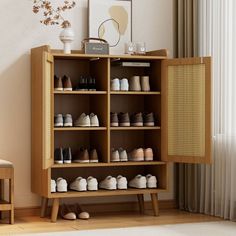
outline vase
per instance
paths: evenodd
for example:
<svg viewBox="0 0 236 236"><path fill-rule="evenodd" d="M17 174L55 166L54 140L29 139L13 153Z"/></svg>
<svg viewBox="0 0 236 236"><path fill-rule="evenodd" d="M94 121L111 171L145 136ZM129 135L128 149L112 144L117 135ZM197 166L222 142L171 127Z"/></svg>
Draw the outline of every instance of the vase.
<svg viewBox="0 0 236 236"><path fill-rule="evenodd" d="M73 29L71 27L67 27L65 28L64 28L60 34L59 39L60 37L60 39L64 45L64 53L66 54L70 54L71 52L71 44L74 40L74 36L75 37Z"/></svg>

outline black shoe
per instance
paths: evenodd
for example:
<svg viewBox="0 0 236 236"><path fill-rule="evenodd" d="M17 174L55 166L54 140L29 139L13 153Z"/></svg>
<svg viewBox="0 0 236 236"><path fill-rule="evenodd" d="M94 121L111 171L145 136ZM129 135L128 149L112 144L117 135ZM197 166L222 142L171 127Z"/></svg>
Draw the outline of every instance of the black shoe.
<svg viewBox="0 0 236 236"><path fill-rule="evenodd" d="M96 91L96 82L95 78L89 77L88 82L88 89L91 91Z"/></svg>
<svg viewBox="0 0 236 236"><path fill-rule="evenodd" d="M67 164L69 164L73 161L72 160L71 148L70 147L68 148L64 148L63 153L63 162Z"/></svg>
<svg viewBox="0 0 236 236"><path fill-rule="evenodd" d="M54 152L54 163L57 164L63 164L63 152L62 148L56 148Z"/></svg>
<svg viewBox="0 0 236 236"><path fill-rule="evenodd" d="M88 91L88 89L87 78L86 78L82 76L81 76L78 84L75 89L75 90L80 91Z"/></svg>

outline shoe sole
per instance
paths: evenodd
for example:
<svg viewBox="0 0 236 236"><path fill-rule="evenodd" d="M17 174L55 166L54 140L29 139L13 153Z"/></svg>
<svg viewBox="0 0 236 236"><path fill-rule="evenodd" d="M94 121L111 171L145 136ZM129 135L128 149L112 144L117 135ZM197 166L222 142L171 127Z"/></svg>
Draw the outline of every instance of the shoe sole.
<svg viewBox="0 0 236 236"><path fill-rule="evenodd" d="M55 122L54 127L63 127L63 123L56 123Z"/></svg>
<svg viewBox="0 0 236 236"><path fill-rule="evenodd" d="M157 188L157 183L155 182L151 182L147 183L147 188Z"/></svg>
<svg viewBox="0 0 236 236"><path fill-rule="evenodd" d="M67 187L64 186L60 187L57 186L57 192L67 192Z"/></svg>
<svg viewBox="0 0 236 236"><path fill-rule="evenodd" d="M54 161L55 164L63 164L63 161Z"/></svg>
<svg viewBox="0 0 236 236"><path fill-rule="evenodd" d="M66 123L65 122L64 127L72 127L74 125L71 123Z"/></svg>
<svg viewBox="0 0 236 236"><path fill-rule="evenodd" d="M118 127L120 125L117 123L111 123L111 127Z"/></svg>
<svg viewBox="0 0 236 236"><path fill-rule="evenodd" d="M78 124L80 125L75 125L75 127L90 127L90 125L85 124L87 125Z"/></svg>
<svg viewBox="0 0 236 236"><path fill-rule="evenodd" d="M64 160L63 163L67 164L71 164L73 162L70 160Z"/></svg>
<svg viewBox="0 0 236 236"><path fill-rule="evenodd" d="M71 190L81 192L87 191L87 188L85 187L81 188L83 187L79 187L77 188L70 188Z"/></svg>
<svg viewBox="0 0 236 236"><path fill-rule="evenodd" d="M63 91L72 91L72 88L64 88Z"/></svg>
<svg viewBox="0 0 236 236"><path fill-rule="evenodd" d="M131 126L138 127L142 127L143 125L143 123L139 122L141 123L131 123Z"/></svg>
<svg viewBox="0 0 236 236"><path fill-rule="evenodd" d="M128 187L134 188L143 189L147 188L147 187L146 183L141 183L143 184L139 184L135 186L128 185L130 186Z"/></svg>
<svg viewBox="0 0 236 236"><path fill-rule="evenodd" d="M114 186L100 187L101 189L110 190L116 190L117 188L115 184Z"/></svg>
<svg viewBox="0 0 236 236"><path fill-rule="evenodd" d="M63 91L63 88L54 88L54 91Z"/></svg>
<svg viewBox="0 0 236 236"><path fill-rule="evenodd" d="M144 161L144 157L143 159L129 159L129 161L134 162L140 162Z"/></svg>
<svg viewBox="0 0 236 236"><path fill-rule="evenodd" d="M144 123L144 126L149 126L147 127L154 126L155 126L154 122L150 122L148 123Z"/></svg>
<svg viewBox="0 0 236 236"><path fill-rule="evenodd" d="M145 161L153 161L153 157L145 157Z"/></svg>
<svg viewBox="0 0 236 236"><path fill-rule="evenodd" d="M125 127L129 127L130 125L130 123L120 123L120 126Z"/></svg>
<svg viewBox="0 0 236 236"><path fill-rule="evenodd" d="M84 161L80 160L73 160L73 163L89 163L89 160L82 160Z"/></svg>
<svg viewBox="0 0 236 236"><path fill-rule="evenodd" d="M89 160L90 163L98 163L98 160Z"/></svg>
<svg viewBox="0 0 236 236"><path fill-rule="evenodd" d="M91 124L90 127L99 127L99 125L97 124Z"/></svg>

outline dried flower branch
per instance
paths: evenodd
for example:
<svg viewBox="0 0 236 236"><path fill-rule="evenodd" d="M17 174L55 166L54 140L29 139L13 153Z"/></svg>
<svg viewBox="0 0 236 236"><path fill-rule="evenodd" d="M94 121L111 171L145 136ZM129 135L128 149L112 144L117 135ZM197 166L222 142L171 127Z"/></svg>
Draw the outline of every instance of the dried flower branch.
<svg viewBox="0 0 236 236"><path fill-rule="evenodd" d="M45 25L58 25L60 24L62 28L65 28L71 26L70 22L69 21L64 19L62 15L62 13L75 7L76 4L75 1L68 0L64 0L64 2L62 6L59 6L55 8L52 5L51 1L49 0L33 0L33 9L32 9L35 14L38 14L42 9L43 14L43 18L40 22Z"/></svg>

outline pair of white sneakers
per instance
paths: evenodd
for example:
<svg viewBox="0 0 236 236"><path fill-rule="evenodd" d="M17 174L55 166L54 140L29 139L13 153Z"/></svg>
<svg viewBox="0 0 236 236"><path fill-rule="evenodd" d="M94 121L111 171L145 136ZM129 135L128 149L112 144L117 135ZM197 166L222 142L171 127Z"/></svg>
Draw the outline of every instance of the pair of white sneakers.
<svg viewBox="0 0 236 236"><path fill-rule="evenodd" d="M61 177L58 177L56 181L52 179L51 180L51 191L52 193L57 192L67 192L67 187L68 185L66 180Z"/></svg>
<svg viewBox="0 0 236 236"><path fill-rule="evenodd" d="M126 78L121 79L115 78L116 79L112 79L111 82L111 91L129 91L129 86L128 79Z"/></svg>
<svg viewBox="0 0 236 236"><path fill-rule="evenodd" d="M129 181L129 187L142 189L147 188L157 188L157 180L156 176L154 176L150 174L149 174L145 176L139 175L135 176L135 178L133 178L133 179Z"/></svg>
<svg viewBox="0 0 236 236"><path fill-rule="evenodd" d="M109 190L114 190L118 189L122 190L123 189L127 189L127 181L126 177L124 177L121 175L117 176L116 178L111 176L108 176L103 180L99 183L99 188Z"/></svg>
<svg viewBox="0 0 236 236"><path fill-rule="evenodd" d="M81 177L77 177L70 185L70 189L72 190L79 191L94 191L98 190L98 183L97 179L91 176L86 179Z"/></svg>
<svg viewBox="0 0 236 236"><path fill-rule="evenodd" d="M114 162L127 162L128 160L128 156L126 150L122 149L124 148L119 148L118 150L112 149L111 161Z"/></svg>
<svg viewBox="0 0 236 236"><path fill-rule="evenodd" d="M96 115L93 113L89 114L91 115L87 115L84 113L83 112L75 122L74 125L78 127L98 127L99 125L99 121L97 115Z"/></svg>

